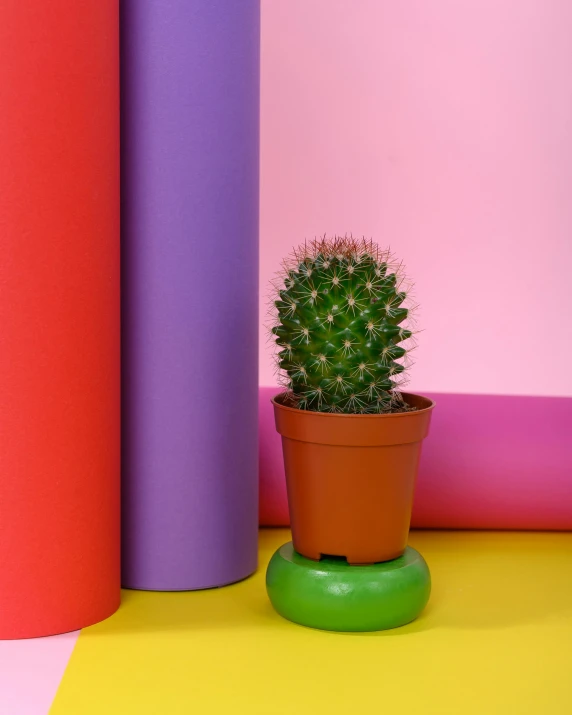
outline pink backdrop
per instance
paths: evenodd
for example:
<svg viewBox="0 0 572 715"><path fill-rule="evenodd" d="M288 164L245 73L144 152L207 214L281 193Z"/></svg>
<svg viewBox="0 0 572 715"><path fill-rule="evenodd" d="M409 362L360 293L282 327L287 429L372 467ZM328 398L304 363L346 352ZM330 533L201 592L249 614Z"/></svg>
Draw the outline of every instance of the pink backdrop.
<svg viewBox="0 0 572 715"><path fill-rule="evenodd" d="M263 0L262 48L261 281L263 295L281 257L305 237L334 232L364 234L390 246L405 262L421 305L419 346L410 389L423 391L572 396L572 371L569 367L572 344L571 295L572 237L572 2L561 0ZM273 369L265 340L261 341L261 385L274 385Z"/></svg>
<svg viewBox="0 0 572 715"><path fill-rule="evenodd" d="M0 641L0 714L5 715L44 715L48 713L80 632L79 631L50 637L21 640Z"/></svg>
<svg viewBox="0 0 572 715"><path fill-rule="evenodd" d="M421 306L419 344L409 389L440 394L431 432L423 453L413 518L417 526L504 528L572 528L572 319L572 1L558 0L263 0L262 26L261 187L261 281L263 300L272 275L291 246L316 235L349 232L377 239L404 260ZM268 400L272 390L261 389L261 523L286 524L288 517L281 452ZM260 381L264 387L276 384L267 341L261 340Z"/></svg>

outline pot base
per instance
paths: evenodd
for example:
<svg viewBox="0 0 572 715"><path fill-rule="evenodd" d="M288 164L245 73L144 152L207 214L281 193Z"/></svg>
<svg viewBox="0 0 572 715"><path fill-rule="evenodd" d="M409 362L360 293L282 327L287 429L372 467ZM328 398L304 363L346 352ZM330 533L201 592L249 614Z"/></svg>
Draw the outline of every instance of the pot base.
<svg viewBox="0 0 572 715"><path fill-rule="evenodd" d="M301 625L329 631L377 631L399 627L412 621L421 613L429 598L431 583L429 569L424 559L415 549L408 547L402 556L392 561L362 566L351 566L344 560L326 558L318 562L307 559L294 550L292 542L288 542L276 551L269 563L266 576L267 591L271 602L277 612L285 618Z"/></svg>

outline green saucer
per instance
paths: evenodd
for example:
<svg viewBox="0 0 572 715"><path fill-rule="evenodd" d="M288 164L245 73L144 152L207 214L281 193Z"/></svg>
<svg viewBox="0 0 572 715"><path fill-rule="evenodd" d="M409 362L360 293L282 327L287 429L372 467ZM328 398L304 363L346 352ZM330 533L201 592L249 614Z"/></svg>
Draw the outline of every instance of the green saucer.
<svg viewBox="0 0 572 715"><path fill-rule="evenodd" d="M415 619L421 612L429 599L431 584L429 569L424 559L415 549L408 547L403 555L395 560L364 566L349 566L345 560L325 558L318 562L307 559L294 551L292 541L280 547L274 554L268 566L266 580L268 596L276 611L285 618L302 625L330 631L373 631L389 629L404 625Z"/></svg>

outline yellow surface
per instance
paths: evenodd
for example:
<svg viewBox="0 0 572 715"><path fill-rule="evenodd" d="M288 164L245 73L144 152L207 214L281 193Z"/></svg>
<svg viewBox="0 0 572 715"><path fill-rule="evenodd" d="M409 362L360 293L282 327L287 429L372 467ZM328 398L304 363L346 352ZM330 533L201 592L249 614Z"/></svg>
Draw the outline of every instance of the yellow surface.
<svg viewBox="0 0 572 715"><path fill-rule="evenodd" d="M410 543L426 557L433 576L433 593L427 610L414 624L392 631L373 634L334 634L307 629L285 621L272 610L265 593L264 570L273 551L290 537L286 530L261 531L260 570L254 577L231 587L201 592L161 593L125 591L120 611L106 622L82 631L51 711L52 715L176 714L245 713L257 715L326 715L331 713L396 715L446 713L457 715L570 715L572 711L572 533L412 532Z"/></svg>

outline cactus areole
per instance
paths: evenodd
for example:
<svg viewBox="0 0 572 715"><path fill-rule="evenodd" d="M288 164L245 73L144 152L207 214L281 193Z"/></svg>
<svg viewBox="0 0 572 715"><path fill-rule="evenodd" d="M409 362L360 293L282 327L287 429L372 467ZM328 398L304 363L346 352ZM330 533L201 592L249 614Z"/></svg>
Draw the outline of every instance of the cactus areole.
<svg viewBox="0 0 572 715"><path fill-rule="evenodd" d="M298 247L286 262L277 280L273 306L275 321L272 330L276 342L278 367L287 393L287 404L304 410L351 414L387 414L415 409L404 401L399 390L404 377L413 335L410 325L410 294L406 286L400 265L395 262L388 251L381 250L373 241L343 237L317 239Z"/></svg>

